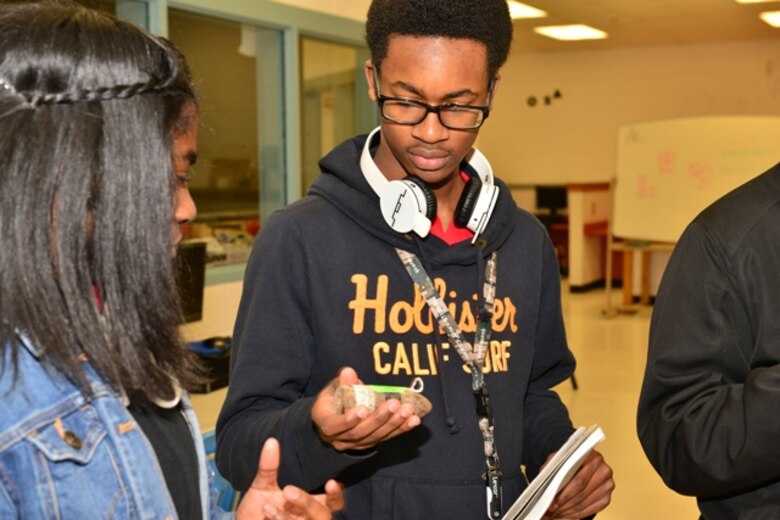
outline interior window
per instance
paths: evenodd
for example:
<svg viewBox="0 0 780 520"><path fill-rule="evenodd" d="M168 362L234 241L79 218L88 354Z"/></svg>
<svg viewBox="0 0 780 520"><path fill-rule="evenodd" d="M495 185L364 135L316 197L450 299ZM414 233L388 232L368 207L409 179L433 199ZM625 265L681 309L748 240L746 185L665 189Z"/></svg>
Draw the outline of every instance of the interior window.
<svg viewBox="0 0 780 520"><path fill-rule="evenodd" d="M302 166L303 172L302 183L303 195L319 173L318 160L341 142L357 134L369 132L376 123L377 111L368 98L363 66L367 56L367 49L334 43L303 36L301 40L302 68Z"/></svg>
<svg viewBox="0 0 780 520"><path fill-rule="evenodd" d="M254 236L260 228L260 158L258 140L258 100L256 40L256 28L237 23L178 10L169 9L169 37L186 56L198 92L201 122L197 163L194 167L190 187L199 215L190 227L187 239L206 241L208 264L246 262Z"/></svg>

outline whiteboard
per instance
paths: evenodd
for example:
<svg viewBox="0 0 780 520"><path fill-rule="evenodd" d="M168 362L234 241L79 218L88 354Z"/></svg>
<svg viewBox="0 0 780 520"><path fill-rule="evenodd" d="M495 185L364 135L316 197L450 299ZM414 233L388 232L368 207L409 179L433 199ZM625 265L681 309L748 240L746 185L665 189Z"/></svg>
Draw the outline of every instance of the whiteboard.
<svg viewBox="0 0 780 520"><path fill-rule="evenodd" d="M619 128L617 166L613 195L613 210L612 233L618 237L635 240L667 242L676 242L685 228L699 212L726 193L764 172L780 161L780 117L758 116L719 116L668 120L626 125Z"/></svg>

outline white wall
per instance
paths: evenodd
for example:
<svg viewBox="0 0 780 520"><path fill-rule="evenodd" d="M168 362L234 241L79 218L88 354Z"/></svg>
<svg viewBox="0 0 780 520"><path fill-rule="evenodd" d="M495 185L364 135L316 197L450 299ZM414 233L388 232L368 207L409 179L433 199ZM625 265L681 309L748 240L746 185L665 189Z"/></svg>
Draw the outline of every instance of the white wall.
<svg viewBox="0 0 780 520"><path fill-rule="evenodd" d="M272 0L272 1L306 9L348 18L362 23L365 22L370 0L342 0L334 1L312 0Z"/></svg>
<svg viewBox="0 0 780 520"><path fill-rule="evenodd" d="M586 236L584 231L585 225L607 221L610 213L610 191L606 185L604 189L594 190L568 190L569 238L569 281L570 287L579 287L586 286L594 282L605 279L605 271L602 265L606 258L606 237Z"/></svg>
<svg viewBox="0 0 780 520"><path fill-rule="evenodd" d="M502 70L493 110L480 135L479 146L490 160L497 176L511 183L534 184L597 182L609 181L614 176L618 126L629 123L690 116L738 114L780 115L780 38L729 43L631 48L617 50L524 54L511 55ZM557 88L563 96L546 106L542 97L553 94ZM526 104L528 96L536 96L540 101L533 109Z"/></svg>

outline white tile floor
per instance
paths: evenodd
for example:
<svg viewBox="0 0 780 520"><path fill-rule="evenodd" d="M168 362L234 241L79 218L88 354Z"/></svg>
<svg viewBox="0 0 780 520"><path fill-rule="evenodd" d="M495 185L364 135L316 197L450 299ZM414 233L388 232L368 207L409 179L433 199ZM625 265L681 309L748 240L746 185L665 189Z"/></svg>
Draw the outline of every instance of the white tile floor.
<svg viewBox="0 0 780 520"><path fill-rule="evenodd" d="M562 293L564 315L569 342L578 362L576 377L580 389L575 390L568 381L556 388L569 409L575 425L600 424L608 438L598 447L614 470L616 486L611 505L598 516L598 520L697 520L698 514L694 499L681 496L666 488L645 457L636 436L635 417L637 400L645 365L651 307L644 307L634 314L620 314L612 318L605 318L600 314L606 303L605 290L596 290L571 295L565 282ZM213 429L225 393L223 389L210 394L193 396L193 402L203 430ZM620 301L621 295L616 290L612 298L613 303Z"/></svg>
<svg viewBox="0 0 780 520"><path fill-rule="evenodd" d="M601 312L607 303L605 290L595 290L583 293L570 294L565 283L562 294L564 317L570 346L578 361L576 379L579 387L576 391L568 381L556 388L568 407L575 425L600 424L607 438L598 448L614 470L616 486L610 506L598 516L598 520L634 520L679 519L696 520L699 515L694 498L681 496L666 488L645 457L637 438L635 424L637 400L646 362L647 340L651 311L650 307L641 308L634 314L620 314L611 318L602 317ZM621 295L616 291L612 298L613 303L620 301Z"/></svg>

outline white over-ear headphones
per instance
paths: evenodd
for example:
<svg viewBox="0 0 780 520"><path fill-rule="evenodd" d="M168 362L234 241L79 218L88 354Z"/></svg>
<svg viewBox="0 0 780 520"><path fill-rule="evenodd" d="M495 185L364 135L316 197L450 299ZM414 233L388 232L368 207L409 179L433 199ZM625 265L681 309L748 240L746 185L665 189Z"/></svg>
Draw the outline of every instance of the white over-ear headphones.
<svg viewBox="0 0 780 520"><path fill-rule="evenodd" d="M389 181L379 169L371 156L370 147L381 127L377 127L369 135L364 146L360 160L361 169L368 183L380 199L380 206L383 217L391 228L401 233L413 231L423 238L429 234L432 222L436 214L436 199L430 187L421 179L411 175L401 180ZM462 163L470 178L457 205L454 217L455 223L474 232L473 244L486 227L497 201L499 190L495 185L491 166L480 150L474 149L467 163Z"/></svg>

